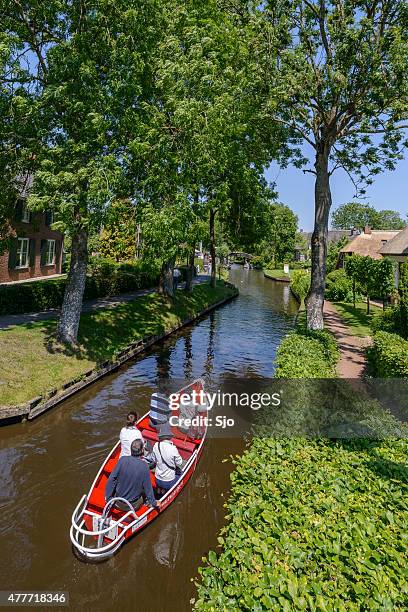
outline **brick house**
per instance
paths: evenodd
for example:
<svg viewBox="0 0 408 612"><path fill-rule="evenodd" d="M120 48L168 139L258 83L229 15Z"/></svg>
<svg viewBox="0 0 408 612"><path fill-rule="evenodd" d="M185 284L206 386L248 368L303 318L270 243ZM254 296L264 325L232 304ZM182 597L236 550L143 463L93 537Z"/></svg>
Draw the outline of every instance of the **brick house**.
<svg viewBox="0 0 408 612"><path fill-rule="evenodd" d="M11 249L0 256L0 284L43 278L61 273L62 259L63 236L61 232L51 229L53 217L51 212L32 212L27 210L23 197L16 203L14 219L10 221L12 238Z"/></svg>

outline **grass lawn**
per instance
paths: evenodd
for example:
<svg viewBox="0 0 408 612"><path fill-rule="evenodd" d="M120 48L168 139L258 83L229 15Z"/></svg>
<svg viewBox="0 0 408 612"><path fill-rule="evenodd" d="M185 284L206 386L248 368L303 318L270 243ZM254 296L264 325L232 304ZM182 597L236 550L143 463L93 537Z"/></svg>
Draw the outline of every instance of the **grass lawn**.
<svg viewBox="0 0 408 612"><path fill-rule="evenodd" d="M291 273L287 274L283 271L283 269L279 270L275 269L265 269L264 271L265 277L273 279L282 278L290 280L290 274Z"/></svg>
<svg viewBox="0 0 408 612"><path fill-rule="evenodd" d="M366 309L367 307L365 302L356 303L356 308L354 309L353 304L342 302L333 302L334 306L345 322L350 329L350 332L354 335L362 337L370 336L371 332L370 323L375 312L379 310L377 306L370 306L370 315L367 315Z"/></svg>
<svg viewBox="0 0 408 612"><path fill-rule="evenodd" d="M70 351L56 342L55 336L57 321L52 320L20 325L0 331L0 405L15 405L23 403L54 388L58 388L66 382L86 372L97 364L114 357L116 353L131 343L150 335L162 333L183 320L198 313L209 305L234 292L221 281L214 290L207 283L195 286L190 296L179 290L174 304L157 294L150 294L113 308L102 309L82 315L78 340L79 346L76 351Z"/></svg>

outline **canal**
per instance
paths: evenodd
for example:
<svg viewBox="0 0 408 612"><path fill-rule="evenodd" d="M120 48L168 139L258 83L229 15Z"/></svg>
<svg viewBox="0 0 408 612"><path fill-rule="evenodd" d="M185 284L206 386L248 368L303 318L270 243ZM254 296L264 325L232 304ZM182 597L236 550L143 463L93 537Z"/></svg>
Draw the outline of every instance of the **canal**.
<svg viewBox="0 0 408 612"><path fill-rule="evenodd" d="M95 565L82 563L73 555L69 538L70 515L82 495L86 493L104 457L116 441L124 416L129 409L135 409L142 415L148 408L150 395L156 388L158 380L190 380L202 375L210 389L222 388L226 379L233 377L262 381L271 376L276 349L281 339L293 326L297 305L286 284L264 279L262 272L233 267L229 279L241 289L239 297L144 355L33 422L0 428L1 590L54 590L70 592L70 609L100 611L112 609L181 612L190 610L195 591L191 578L195 577L203 555L216 544L217 534L223 523L231 468L230 455L242 452L245 442L238 438L218 437L209 439L198 467L188 486L168 509L110 560Z"/></svg>

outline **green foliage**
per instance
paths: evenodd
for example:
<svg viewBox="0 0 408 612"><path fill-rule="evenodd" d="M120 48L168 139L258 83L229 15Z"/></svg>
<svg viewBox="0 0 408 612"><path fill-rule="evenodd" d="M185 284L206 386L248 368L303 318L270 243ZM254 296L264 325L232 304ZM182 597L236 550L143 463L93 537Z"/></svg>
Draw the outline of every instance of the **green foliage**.
<svg viewBox="0 0 408 612"><path fill-rule="evenodd" d="M339 355L338 347L332 335L328 332L324 330L318 331L307 331L299 326L296 331L290 334L283 340L278 349L275 363L276 369L275 374L275 378L331 378L335 376L335 370Z"/></svg>
<svg viewBox="0 0 408 612"><path fill-rule="evenodd" d="M137 225L135 217L135 207L129 200L120 200L111 204L107 214L103 229L98 242L98 249L102 256L117 261L123 261L135 259L137 246Z"/></svg>
<svg viewBox="0 0 408 612"><path fill-rule="evenodd" d="M394 267L392 262L388 259L374 260L368 256L361 256L355 254L346 258L345 268L347 276L359 286L368 297L381 297L384 301L389 297L393 290L394 286Z"/></svg>
<svg viewBox="0 0 408 612"><path fill-rule="evenodd" d="M371 321L371 328L373 332L384 331L394 334L398 334L408 340L408 324L406 312L401 303L400 303L375 314Z"/></svg>
<svg viewBox="0 0 408 612"><path fill-rule="evenodd" d="M408 492L405 474L407 454L407 440L331 440L289 437L285 438L255 437L244 455L234 459L235 469L231 476L231 494L227 507L226 525L217 539L222 550L209 552L200 572L196 610L212 612L238 610L245 612L272 610L403 610L406 606L407 590L405 561L408 551L405 534L408 517L406 498ZM314 409L311 402L306 411Z"/></svg>
<svg viewBox="0 0 408 612"><path fill-rule="evenodd" d="M297 269L299 270L294 270L291 276L291 288L294 294L299 302L303 302L308 294L310 287L310 273L302 269Z"/></svg>
<svg viewBox="0 0 408 612"><path fill-rule="evenodd" d="M263 231L259 236L259 241L257 245L252 245L253 249L263 262L263 266L269 264L269 267L276 268L278 263L288 262L292 260L296 241L296 236L298 220L297 217L289 207L282 204L273 204L269 203L263 213L260 222Z"/></svg>
<svg viewBox="0 0 408 612"><path fill-rule="evenodd" d="M352 291L352 281L344 269L338 269L329 273L326 278L326 288L325 295L327 299L334 301L347 301Z"/></svg>
<svg viewBox="0 0 408 612"><path fill-rule="evenodd" d="M332 224L335 229L356 229L363 230L365 226L369 226L373 229L378 230L394 230L403 229L407 223L403 220L398 212L390 210L382 210L378 211L368 204L357 202L350 202L340 206L333 212L332 219Z"/></svg>
<svg viewBox="0 0 408 612"><path fill-rule="evenodd" d="M89 299L112 296L154 286L158 279L157 267L141 262L116 265L111 261L100 258L90 260L90 273L87 277L84 298ZM60 278L0 286L0 315L20 313L35 312L61 307L66 283L66 278Z"/></svg>
<svg viewBox="0 0 408 612"><path fill-rule="evenodd" d="M373 375L380 378L408 378L408 341L398 335L384 331L377 331L373 337L373 344L367 350L368 361Z"/></svg>

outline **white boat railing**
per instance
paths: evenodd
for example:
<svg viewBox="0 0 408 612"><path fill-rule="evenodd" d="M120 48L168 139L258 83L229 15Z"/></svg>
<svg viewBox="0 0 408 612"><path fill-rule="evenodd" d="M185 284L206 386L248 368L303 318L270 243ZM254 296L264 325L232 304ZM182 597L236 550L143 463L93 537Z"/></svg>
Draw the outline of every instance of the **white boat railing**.
<svg viewBox="0 0 408 612"><path fill-rule="evenodd" d="M119 443L114 447L101 467L92 485L88 495L83 495L76 507L71 518L70 539L75 549L88 559L102 559L113 555L123 542L128 531L147 521L147 517L155 509L151 507L138 517L136 511L132 508L118 520L109 517L109 513L116 501L122 501L130 506L129 502L122 498L109 499L101 515L85 510L94 486L106 463L113 454ZM194 462L194 473L197 458L206 437L206 430L199 447L195 449L190 458L183 467L183 473L187 474ZM98 521L98 525L103 525L100 529L90 530L85 528L85 514L90 515ZM166 503L167 499L180 484L181 477L165 494L160 500L162 505ZM117 536L107 544L102 546L105 536L116 529L118 530ZM198 379L178 392L182 393L197 383L201 383L204 389L204 383L203 379ZM92 547L85 546L85 538L97 539L97 545ZM134 520L128 523L123 522L133 516ZM109 519L109 524L104 527L103 523Z"/></svg>

